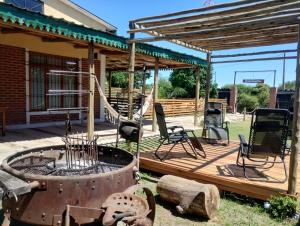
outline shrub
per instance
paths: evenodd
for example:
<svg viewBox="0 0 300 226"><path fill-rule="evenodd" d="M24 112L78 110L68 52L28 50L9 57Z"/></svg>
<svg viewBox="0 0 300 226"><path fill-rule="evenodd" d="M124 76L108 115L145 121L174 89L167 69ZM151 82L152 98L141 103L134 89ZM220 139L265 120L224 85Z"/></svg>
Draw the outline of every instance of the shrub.
<svg viewBox="0 0 300 226"><path fill-rule="evenodd" d="M293 217L296 212L297 206L297 200L293 198L286 196L272 196L269 201L271 206L270 207L268 210L268 211L271 216L272 217L277 219L282 220L288 217Z"/></svg>
<svg viewBox="0 0 300 226"><path fill-rule="evenodd" d="M243 93L239 96L238 103L238 111L242 112L245 107L247 111L251 111L258 107L259 105L258 98L254 96L252 96L248 94Z"/></svg>

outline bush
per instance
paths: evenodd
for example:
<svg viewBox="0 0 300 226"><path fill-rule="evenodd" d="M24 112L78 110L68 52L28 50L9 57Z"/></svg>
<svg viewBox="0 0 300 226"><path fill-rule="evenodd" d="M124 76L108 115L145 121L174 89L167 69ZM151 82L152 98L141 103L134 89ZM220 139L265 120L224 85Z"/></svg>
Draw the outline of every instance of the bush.
<svg viewBox="0 0 300 226"><path fill-rule="evenodd" d="M170 98L173 88L171 82L165 79L160 79L158 83L158 97L161 98Z"/></svg>
<svg viewBox="0 0 300 226"><path fill-rule="evenodd" d="M272 196L269 201L271 206L270 207L268 210L268 211L271 216L272 217L277 219L282 220L288 217L293 217L296 212L297 206L297 200L293 198L286 196Z"/></svg>
<svg viewBox="0 0 300 226"><path fill-rule="evenodd" d="M253 110L259 106L258 98L254 96L252 96L248 94L243 93L239 96L238 103L238 111L241 112L242 112L245 107L247 111L251 111Z"/></svg>

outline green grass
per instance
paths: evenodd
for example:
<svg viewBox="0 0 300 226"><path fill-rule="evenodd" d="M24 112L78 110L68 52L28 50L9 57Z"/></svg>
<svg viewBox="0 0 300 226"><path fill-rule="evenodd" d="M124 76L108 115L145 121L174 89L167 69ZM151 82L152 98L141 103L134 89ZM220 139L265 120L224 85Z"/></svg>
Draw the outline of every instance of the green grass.
<svg viewBox="0 0 300 226"><path fill-rule="evenodd" d="M237 140L239 139L238 136L240 134L244 135L246 138L247 139L249 135L250 127L250 120L245 120L247 121L242 121L229 123L228 128L229 126L230 138L232 140Z"/></svg>
<svg viewBox="0 0 300 226"><path fill-rule="evenodd" d="M215 218L210 220L207 220L198 216L180 215L175 211L175 205L169 204L161 200L156 191L156 181L160 178L154 175L143 173L142 176L141 184L151 189L156 199L156 217L154 226L196 226L200 225L207 226L242 226L246 225L253 226L292 226L297 225L296 221L289 219L280 222L270 218L268 214L262 208L264 202L240 196L229 193L223 193L221 196L221 203L220 208Z"/></svg>

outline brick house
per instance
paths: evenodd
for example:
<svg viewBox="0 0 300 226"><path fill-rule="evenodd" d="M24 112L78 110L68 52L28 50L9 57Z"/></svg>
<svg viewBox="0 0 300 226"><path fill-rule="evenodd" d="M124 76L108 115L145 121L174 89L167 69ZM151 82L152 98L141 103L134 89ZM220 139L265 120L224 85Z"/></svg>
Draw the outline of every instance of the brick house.
<svg viewBox="0 0 300 226"><path fill-rule="evenodd" d="M83 71L88 71L88 43L93 42L95 46L94 51L95 72L102 88L105 87L106 71L127 70L128 66L128 47L126 38L116 36L116 27L97 17L68 0L0 0L0 107L7 107L7 123L11 128L18 127L27 127L65 121L65 111L52 112L48 109L56 108L75 107L71 112L72 120L80 120L84 117L81 110L75 110L85 105L85 98L74 96L47 96L48 89L84 89L87 84L82 78L56 77L50 77L46 75L51 69L60 70L70 70L69 62L73 63L72 69ZM143 44L137 46L136 69L141 69L146 62L150 69L155 67L156 58L159 58L160 68L170 68L185 67L206 64L202 59L149 45ZM104 106L99 95L95 94L95 118L100 121L104 121Z"/></svg>

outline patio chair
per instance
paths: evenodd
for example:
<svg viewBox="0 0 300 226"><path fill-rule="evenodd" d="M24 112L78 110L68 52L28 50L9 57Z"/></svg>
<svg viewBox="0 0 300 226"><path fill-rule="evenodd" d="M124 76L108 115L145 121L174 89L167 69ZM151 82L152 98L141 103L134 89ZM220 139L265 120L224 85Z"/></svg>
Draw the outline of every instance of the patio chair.
<svg viewBox="0 0 300 226"><path fill-rule="evenodd" d="M205 128L207 132L206 137L208 143L216 143L216 141L225 140L227 141L227 146L229 143L229 135L228 122L223 120L225 119L224 118L222 110L214 108L214 109L208 108L205 113L206 115L204 128Z"/></svg>
<svg viewBox="0 0 300 226"><path fill-rule="evenodd" d="M246 167L254 168L269 169L275 165L273 164L281 163L283 165L285 176L284 180L276 180L279 182L285 182L287 178L286 166L284 161L286 144L288 133L288 126L290 115L288 110L282 109L256 109L252 115L252 119L250 129L249 142L247 143L243 135L239 135L240 141L240 147L237 158L237 165L243 167L243 171L244 175L247 179L254 180L249 178L246 172ZM254 163L252 164L246 164L245 161L246 159Z"/></svg>
<svg viewBox="0 0 300 226"><path fill-rule="evenodd" d="M154 107L156 114L157 121L160 133L160 139L159 141L160 143L154 154L159 160L163 161L170 153L177 144L181 144L186 153L196 159L197 159L197 154L205 158L207 156L206 155L198 139L195 135L193 130L186 130L181 126L175 126L167 127L165 119L165 116L162 105L160 103L156 103L155 102ZM161 157L158 155L158 151L161 147L163 145L170 145L168 144L172 144L171 148L168 150L166 154ZM187 143L191 149L193 153L194 154L192 154L188 151L184 145L184 143ZM188 133L191 133L192 135L193 136L189 137Z"/></svg>

